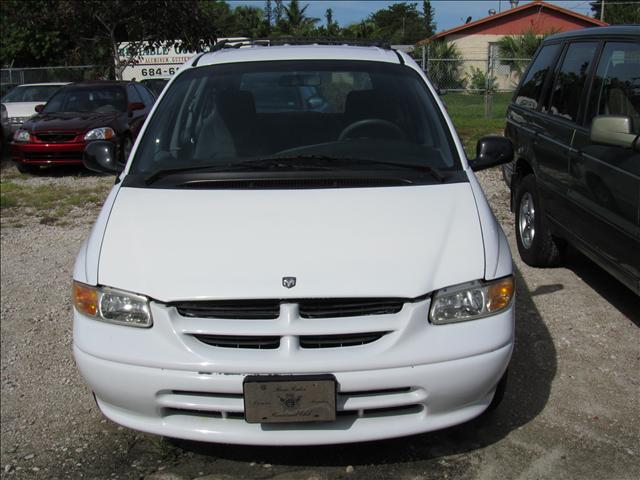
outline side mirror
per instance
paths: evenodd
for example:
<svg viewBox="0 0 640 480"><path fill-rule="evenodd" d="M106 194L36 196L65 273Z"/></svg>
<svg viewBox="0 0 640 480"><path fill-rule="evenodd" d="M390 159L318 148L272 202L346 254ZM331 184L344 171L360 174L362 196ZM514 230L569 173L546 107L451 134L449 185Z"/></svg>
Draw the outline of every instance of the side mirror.
<svg viewBox="0 0 640 480"><path fill-rule="evenodd" d="M90 142L86 145L83 154L83 163L85 167L93 171L110 174L119 174L125 166L116 159L118 157L115 144L109 141L98 140Z"/></svg>
<svg viewBox="0 0 640 480"><path fill-rule="evenodd" d="M594 118L592 122L590 136L591 141L595 143L631 148L640 151L640 136L633 134L633 127L632 120L629 116L607 115L601 115Z"/></svg>
<svg viewBox="0 0 640 480"><path fill-rule="evenodd" d="M36 105L34 110L36 111L34 112L41 113L44 109L45 105L43 104L38 104L40 105Z"/></svg>
<svg viewBox="0 0 640 480"><path fill-rule="evenodd" d="M477 171L489 168L494 166L511 162L514 157L514 151L512 143L508 138L496 135L482 137L478 140L476 148L476 158L469 163L473 171Z"/></svg>

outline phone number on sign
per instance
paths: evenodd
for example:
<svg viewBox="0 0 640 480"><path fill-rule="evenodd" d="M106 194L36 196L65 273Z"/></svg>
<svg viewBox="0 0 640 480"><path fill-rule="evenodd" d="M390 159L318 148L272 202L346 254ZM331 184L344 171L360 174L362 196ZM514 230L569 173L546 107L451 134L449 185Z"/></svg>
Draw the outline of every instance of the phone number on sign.
<svg viewBox="0 0 640 480"><path fill-rule="evenodd" d="M141 76L145 77L161 76L174 75L180 67L171 67L164 69L158 67L156 68L141 68Z"/></svg>

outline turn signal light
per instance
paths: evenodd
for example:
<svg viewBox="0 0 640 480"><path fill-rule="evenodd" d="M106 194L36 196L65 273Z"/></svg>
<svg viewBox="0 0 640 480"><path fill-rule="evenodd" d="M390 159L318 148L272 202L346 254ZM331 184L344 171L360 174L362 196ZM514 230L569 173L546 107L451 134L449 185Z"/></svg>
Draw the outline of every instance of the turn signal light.
<svg viewBox="0 0 640 480"><path fill-rule="evenodd" d="M98 310L98 294L96 288L88 286L78 282L73 282L73 300L75 308L80 312L91 316L95 316Z"/></svg>

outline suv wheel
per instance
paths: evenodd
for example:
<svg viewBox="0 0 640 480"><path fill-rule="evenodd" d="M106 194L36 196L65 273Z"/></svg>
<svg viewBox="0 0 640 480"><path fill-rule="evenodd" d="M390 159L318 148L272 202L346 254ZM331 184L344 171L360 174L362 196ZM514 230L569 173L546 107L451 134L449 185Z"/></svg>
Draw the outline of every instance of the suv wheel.
<svg viewBox="0 0 640 480"><path fill-rule="evenodd" d="M538 193L535 176L529 174L519 183L516 196L515 209L516 216L515 223L515 230L519 254L524 262L531 266L538 267L545 267L557 265L560 261L563 248L562 242L552 236L546 221Z"/></svg>

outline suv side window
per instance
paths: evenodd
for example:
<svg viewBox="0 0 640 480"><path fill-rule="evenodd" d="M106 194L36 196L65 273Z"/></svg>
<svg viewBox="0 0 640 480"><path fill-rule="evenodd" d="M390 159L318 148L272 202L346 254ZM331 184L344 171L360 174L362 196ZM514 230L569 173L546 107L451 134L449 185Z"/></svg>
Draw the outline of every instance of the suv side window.
<svg viewBox="0 0 640 480"><path fill-rule="evenodd" d="M526 76L522 83L515 100L515 104L526 108L537 109L540 100L540 96L548 73L551 69L560 50L561 44L552 44L543 47L528 71Z"/></svg>
<svg viewBox="0 0 640 480"><path fill-rule="evenodd" d="M576 42L569 45L560 68L555 79L550 103L549 112L553 115L559 116L571 121L577 122L583 92L592 62L594 54L598 46L598 42Z"/></svg>
<svg viewBox="0 0 640 480"><path fill-rule="evenodd" d="M127 85L127 90L130 104L131 103L143 103L137 91L132 84L128 84L130 85Z"/></svg>
<svg viewBox="0 0 640 480"><path fill-rule="evenodd" d="M143 103L148 107L152 106L153 105L155 101L153 96L149 91L147 88L142 85L136 84L134 87L138 93L139 93L143 100Z"/></svg>
<svg viewBox="0 0 640 480"><path fill-rule="evenodd" d="M640 43L607 42L605 46L600 60L594 81L590 102L587 122L589 125L595 115L620 115L632 117L634 133L640 134Z"/></svg>

